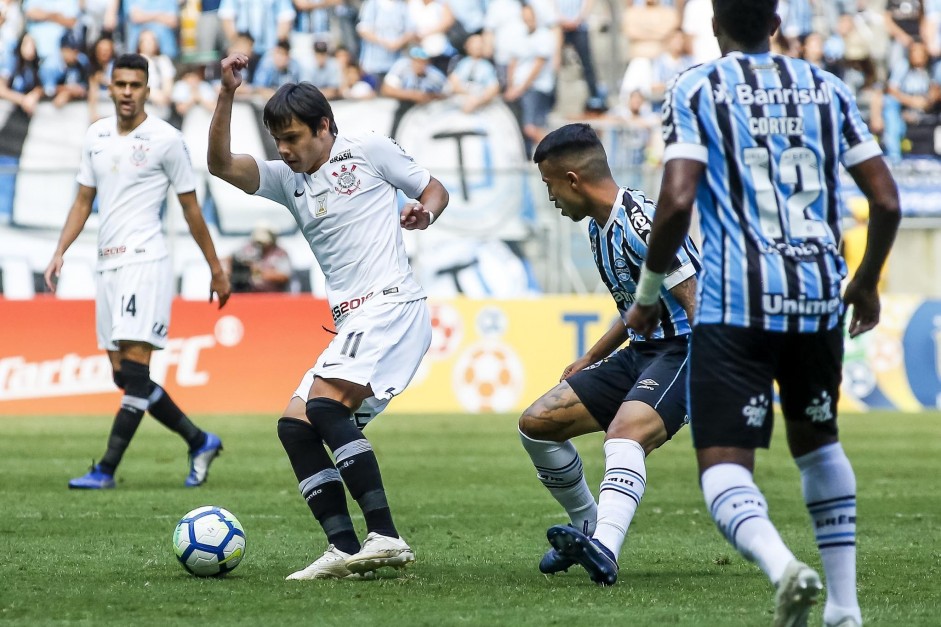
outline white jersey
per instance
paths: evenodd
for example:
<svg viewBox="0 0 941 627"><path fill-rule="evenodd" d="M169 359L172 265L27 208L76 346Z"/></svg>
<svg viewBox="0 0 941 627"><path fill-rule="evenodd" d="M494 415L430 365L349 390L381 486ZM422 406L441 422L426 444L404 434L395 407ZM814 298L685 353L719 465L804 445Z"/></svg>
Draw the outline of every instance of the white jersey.
<svg viewBox="0 0 941 627"><path fill-rule="evenodd" d="M92 124L86 133L79 172L77 178L79 184L97 189L100 223L98 235L98 270L107 270L131 263L162 258L168 254L161 226L160 211L171 183L177 194L195 191L196 182L188 152L180 132L164 121L149 115L137 128L125 135L118 134L116 117L105 118Z"/></svg>
<svg viewBox="0 0 941 627"><path fill-rule="evenodd" d="M294 173L283 161L266 161L257 159L261 182L255 194L285 205L291 211L325 275L327 296L335 323L339 327L349 313L368 301L405 302L426 297L424 291L415 279L407 259L400 223L396 189L400 190L409 198L419 198L430 180L430 171L418 165L393 139L371 132L360 136L337 136L327 163L312 175Z"/></svg>

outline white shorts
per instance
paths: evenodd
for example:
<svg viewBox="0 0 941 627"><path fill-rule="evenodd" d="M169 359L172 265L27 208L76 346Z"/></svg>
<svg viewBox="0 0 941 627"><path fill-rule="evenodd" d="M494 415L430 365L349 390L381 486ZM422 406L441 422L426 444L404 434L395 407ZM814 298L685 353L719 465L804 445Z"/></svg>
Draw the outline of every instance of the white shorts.
<svg viewBox="0 0 941 627"><path fill-rule="evenodd" d="M395 302L373 303L358 310L344 321L338 334L318 358L316 364L303 377L294 395L306 401L315 377L344 380L372 388L374 395L366 399L354 413L357 425L361 428L384 409L392 398L404 390L415 374L431 342L431 327L430 314L425 299L402 303Z"/></svg>
<svg viewBox="0 0 941 627"><path fill-rule="evenodd" d="M118 268L99 271L97 279L96 314L98 348L111 351L119 350L117 342L123 340L147 342L157 349L163 349L166 345L173 294L172 272L169 257L161 259L130 264Z"/></svg>

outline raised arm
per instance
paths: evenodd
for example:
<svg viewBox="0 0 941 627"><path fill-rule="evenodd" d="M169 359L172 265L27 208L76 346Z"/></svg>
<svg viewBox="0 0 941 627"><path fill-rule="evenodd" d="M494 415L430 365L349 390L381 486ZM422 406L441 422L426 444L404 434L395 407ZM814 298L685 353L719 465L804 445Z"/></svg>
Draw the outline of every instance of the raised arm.
<svg viewBox="0 0 941 627"><path fill-rule="evenodd" d="M225 305L231 294L231 288L229 280L218 257L209 231L202 214L195 192L188 192L177 195L183 210L183 214L193 238L200 249L211 270L211 280L209 294L209 303L213 301L214 295L218 295L220 309Z"/></svg>
<svg viewBox="0 0 941 627"><path fill-rule="evenodd" d="M210 173L249 194L253 194L258 190L260 183L260 175L257 164L252 156L243 154L231 154L231 114L235 92L242 83L241 71L248 66L249 60L246 55L235 53L222 60L222 74L221 87L209 130L208 168Z"/></svg>
<svg viewBox="0 0 941 627"><path fill-rule="evenodd" d="M76 197L72 205L60 235L56 249L51 260L44 273L45 283L50 291L55 292L57 282L63 263L63 257L65 253L81 232L92 210L92 205L96 195L96 188L88 187L80 184Z"/></svg>

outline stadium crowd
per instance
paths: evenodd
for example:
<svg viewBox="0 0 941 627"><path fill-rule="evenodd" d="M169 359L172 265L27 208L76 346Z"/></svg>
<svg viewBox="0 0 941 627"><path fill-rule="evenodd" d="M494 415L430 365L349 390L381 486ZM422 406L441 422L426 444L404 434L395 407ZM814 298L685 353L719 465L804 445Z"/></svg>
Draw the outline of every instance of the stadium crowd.
<svg viewBox="0 0 941 627"><path fill-rule="evenodd" d="M151 108L173 123L194 107L212 109L218 84L218 58L237 50L252 58L244 98L267 98L284 82L310 80L331 99L395 98L409 105L449 97L459 98L468 113L498 97L513 106L530 147L549 130L549 115L559 100L558 78L561 64L577 60L586 88L582 110L586 116L604 117L635 130L631 160L638 163L658 161L658 115L667 81L678 72L719 55L711 28L712 0L624 0L626 7L596 6L593 0L203 0L0 0L0 96L30 114L42 98L61 105L72 100L88 100L91 119L101 118L112 61L123 51L138 51L150 60ZM778 50L819 64L844 79L855 92L864 115L894 161L905 152L931 153L941 94L941 0L781 0L782 25L775 43ZM592 52L607 35L621 37L623 78L615 91L605 87ZM621 15L620 31L614 34L606 15Z"/></svg>

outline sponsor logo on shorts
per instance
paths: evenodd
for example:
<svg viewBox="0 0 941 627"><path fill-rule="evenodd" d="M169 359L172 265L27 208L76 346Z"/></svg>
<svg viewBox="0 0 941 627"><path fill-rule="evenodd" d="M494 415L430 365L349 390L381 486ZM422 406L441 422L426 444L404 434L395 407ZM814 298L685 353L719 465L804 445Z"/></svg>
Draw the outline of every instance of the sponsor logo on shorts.
<svg viewBox="0 0 941 627"><path fill-rule="evenodd" d="M638 382L638 387L645 389L653 390L653 388L659 386L659 383L652 379L648 378Z"/></svg>
<svg viewBox="0 0 941 627"><path fill-rule="evenodd" d="M335 324L336 324L349 313L362 305L374 295L371 291L370 293L364 296L355 298L339 303L333 307L331 311Z"/></svg>
<svg viewBox="0 0 941 627"><path fill-rule="evenodd" d="M102 258L112 256L118 255L122 254L126 252L126 246L124 245L111 247L101 248L98 251L98 256Z"/></svg>
<svg viewBox="0 0 941 627"><path fill-rule="evenodd" d="M822 391L820 395L812 400L809 405L805 410L805 414L810 418L812 422L819 423L831 421L834 417L832 410L832 399L830 395L827 391Z"/></svg>
<svg viewBox="0 0 941 627"><path fill-rule="evenodd" d="M770 410L770 400L765 394L761 394L750 399L748 404L742 409L742 413L746 418L746 425L751 427L762 428Z"/></svg>

